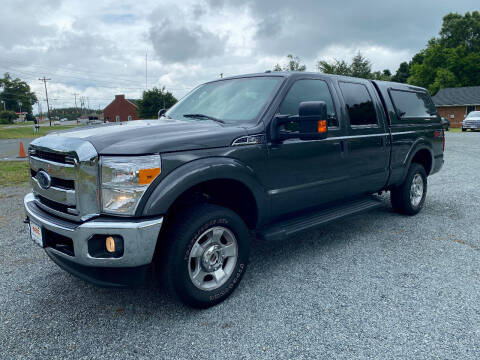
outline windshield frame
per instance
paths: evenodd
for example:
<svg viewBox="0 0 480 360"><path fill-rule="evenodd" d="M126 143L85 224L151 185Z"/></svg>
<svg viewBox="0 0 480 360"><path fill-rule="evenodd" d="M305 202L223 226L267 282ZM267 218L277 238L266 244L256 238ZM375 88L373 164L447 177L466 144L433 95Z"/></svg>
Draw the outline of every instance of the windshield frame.
<svg viewBox="0 0 480 360"><path fill-rule="evenodd" d="M238 125L242 124L257 125L261 123L264 115L267 112L273 101L281 89L287 77L283 74L254 74L252 75L244 75L238 76L219 79L207 82L200 84L191 90L166 112L164 116L177 120L186 121L195 121L195 119L188 119L172 117L170 114L171 110L173 109L184 100L198 89L205 85L227 81L237 80L242 79L257 78L261 77L270 78L279 78L279 80L271 92L265 103L259 111L257 115L253 118L249 120L231 120L220 119L225 121L225 125Z"/></svg>

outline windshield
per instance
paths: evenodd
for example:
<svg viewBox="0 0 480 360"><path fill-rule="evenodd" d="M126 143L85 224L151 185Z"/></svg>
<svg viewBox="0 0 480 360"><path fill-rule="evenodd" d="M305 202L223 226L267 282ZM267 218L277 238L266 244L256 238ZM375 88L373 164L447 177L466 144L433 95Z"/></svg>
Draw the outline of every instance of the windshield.
<svg viewBox="0 0 480 360"><path fill-rule="evenodd" d="M259 114L261 110L265 107L278 85L284 79L281 77L252 77L248 78L231 79L204 84L194 90L175 105L166 113L166 116L175 119L182 119L186 120L195 119L206 120L204 119L217 120L224 122L242 122L254 120Z"/></svg>
<svg viewBox="0 0 480 360"><path fill-rule="evenodd" d="M480 111L474 111L470 112L467 116L467 118L478 117L480 117Z"/></svg>

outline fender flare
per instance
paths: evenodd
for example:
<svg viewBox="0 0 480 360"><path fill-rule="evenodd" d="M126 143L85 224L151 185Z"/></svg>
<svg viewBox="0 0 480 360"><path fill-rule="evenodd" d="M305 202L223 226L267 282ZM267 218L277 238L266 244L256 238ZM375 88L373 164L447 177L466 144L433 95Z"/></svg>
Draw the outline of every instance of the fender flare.
<svg viewBox="0 0 480 360"><path fill-rule="evenodd" d="M170 173L157 184L144 203L140 216L156 216L165 214L177 198L186 191L192 187L206 181L212 180L225 179L238 181L248 188L254 197L256 204L258 217L257 224L261 223L264 218L268 215L269 207L268 195L255 176L253 170L248 167L239 161L231 158L219 157L211 157L195 160L187 163L177 168Z"/></svg>
<svg viewBox="0 0 480 360"><path fill-rule="evenodd" d="M405 179L414 157L420 150L426 150L429 152L432 165L430 171L434 168L434 154L432 148L432 144L428 140L423 137L420 137L413 143L408 152L403 162L403 168L404 168L401 180L402 184Z"/></svg>

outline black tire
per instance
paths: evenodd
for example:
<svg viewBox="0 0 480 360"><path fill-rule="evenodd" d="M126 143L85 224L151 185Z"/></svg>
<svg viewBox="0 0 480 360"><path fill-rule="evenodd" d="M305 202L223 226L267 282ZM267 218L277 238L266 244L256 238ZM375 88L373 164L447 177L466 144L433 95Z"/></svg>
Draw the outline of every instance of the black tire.
<svg viewBox="0 0 480 360"><path fill-rule="evenodd" d="M466 129L462 127L462 132L466 132Z"/></svg>
<svg viewBox="0 0 480 360"><path fill-rule="evenodd" d="M391 190L391 203L394 210L399 213L409 215L415 215L422 209L425 201L427 190L427 175L425 169L421 164L413 163L411 166L403 184ZM420 202L417 204L412 203L411 196L412 183L417 174L420 176L423 182L423 193Z"/></svg>
<svg viewBox="0 0 480 360"><path fill-rule="evenodd" d="M210 204L199 204L193 206L167 225L166 231L162 236L163 248L162 253L157 260L159 270L163 272L161 278L171 295L187 305L196 308L208 308L223 301L233 292L240 282L246 270L250 251L250 237L248 229L243 220L234 212L226 208ZM196 286L191 278L190 272L191 261L190 257L192 249L202 235L211 228L227 228L234 235L237 245L237 252L235 266L231 265L231 273L224 284L214 290L203 290Z"/></svg>

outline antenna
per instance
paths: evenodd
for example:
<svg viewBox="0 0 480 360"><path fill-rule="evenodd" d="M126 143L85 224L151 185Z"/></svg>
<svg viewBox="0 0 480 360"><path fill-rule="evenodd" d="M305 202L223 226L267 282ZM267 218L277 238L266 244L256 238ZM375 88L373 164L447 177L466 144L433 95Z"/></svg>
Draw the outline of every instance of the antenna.
<svg viewBox="0 0 480 360"><path fill-rule="evenodd" d="M148 49L146 49L145 60L145 88L146 92L148 88L148 70L147 66L148 62Z"/></svg>

